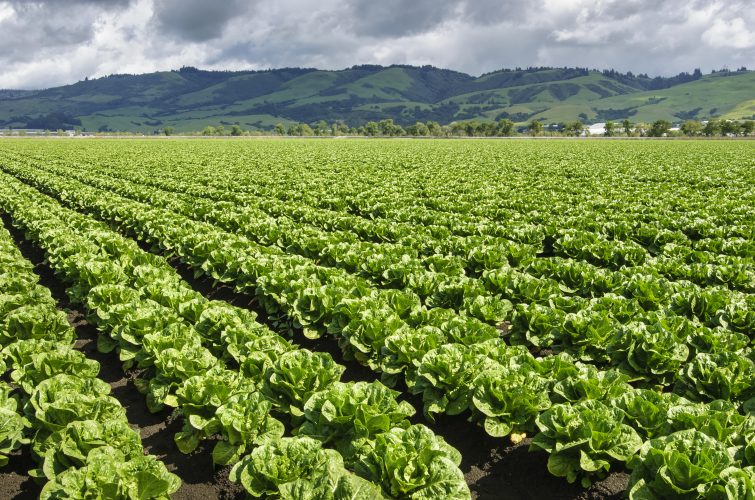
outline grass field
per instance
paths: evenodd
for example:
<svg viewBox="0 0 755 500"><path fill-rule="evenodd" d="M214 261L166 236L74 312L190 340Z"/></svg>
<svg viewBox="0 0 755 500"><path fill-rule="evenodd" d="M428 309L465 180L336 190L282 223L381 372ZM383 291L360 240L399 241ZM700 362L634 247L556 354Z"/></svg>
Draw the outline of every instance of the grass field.
<svg viewBox="0 0 755 500"><path fill-rule="evenodd" d="M0 213L6 231L0 233L0 407L8 424L0 427L0 497L64 498L94 492L128 492L135 497L436 498L744 498L755 494L755 148L753 141L262 140L6 140L0 149Z"/></svg>

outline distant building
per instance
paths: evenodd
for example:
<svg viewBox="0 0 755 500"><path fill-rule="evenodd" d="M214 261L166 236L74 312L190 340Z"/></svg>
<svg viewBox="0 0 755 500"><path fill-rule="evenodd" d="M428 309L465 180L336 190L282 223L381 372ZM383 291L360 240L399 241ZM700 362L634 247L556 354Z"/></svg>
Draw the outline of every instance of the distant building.
<svg viewBox="0 0 755 500"><path fill-rule="evenodd" d="M600 122L587 126L584 130L582 134L586 136L595 135L599 135L601 136L605 134L605 122Z"/></svg>

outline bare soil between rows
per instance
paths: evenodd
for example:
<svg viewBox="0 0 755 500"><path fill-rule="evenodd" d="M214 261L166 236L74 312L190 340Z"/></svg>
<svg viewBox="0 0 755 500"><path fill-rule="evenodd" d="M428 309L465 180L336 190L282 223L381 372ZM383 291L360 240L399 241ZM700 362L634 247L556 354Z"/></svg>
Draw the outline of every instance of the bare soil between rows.
<svg viewBox="0 0 755 500"><path fill-rule="evenodd" d="M34 264L41 284L50 289L60 308L68 313L68 317L78 336L77 348L101 364L100 377L110 384L113 394L126 410L129 423L139 430L146 452L155 455L165 463L169 470L180 477L183 484L173 498L181 500L237 499L245 497L243 489L228 480L229 468L214 469L211 457L213 441L204 441L194 453L185 456L178 450L172 438L182 425L182 418L165 411L153 415L148 411L144 397L133 384L134 373L124 373L115 353L103 354L96 350L97 330L87 321L84 312L69 301L62 283L47 264L42 250L24 239L23 232L12 227L8 215L2 215L2 220L26 258ZM543 452L528 452L529 439L516 446L510 445L507 439L491 438L482 428L467 421L465 417L440 415L435 422L428 422L422 415L422 398L408 394L403 387L397 387L403 397L418 410L412 422L426 424L462 453L461 468L474 498L478 500L537 499L574 500L622 499L628 483L628 475L623 469L613 473L587 490L551 475L547 469L547 454ZM29 454L28 446L10 456L10 463L0 471L0 499L36 499L42 489L26 473L37 465ZM221 300L255 311L260 322L269 324L267 316L252 297L237 293L230 286L213 284L208 278L194 278L193 271L177 261L170 262L192 287L210 299ZM301 346L312 350L328 352L339 362L346 366L343 381L370 381L379 378L377 374L356 362L344 360L335 340L331 336L314 341L297 334L295 340ZM140 242L143 249L151 249Z"/></svg>

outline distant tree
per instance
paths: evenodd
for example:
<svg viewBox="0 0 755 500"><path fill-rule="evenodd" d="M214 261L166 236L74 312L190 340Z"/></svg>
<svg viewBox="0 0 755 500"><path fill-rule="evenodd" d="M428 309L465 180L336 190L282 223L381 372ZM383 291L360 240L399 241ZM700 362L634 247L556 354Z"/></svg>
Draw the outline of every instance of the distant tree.
<svg viewBox="0 0 755 500"><path fill-rule="evenodd" d="M734 121L730 120L722 120L720 128L722 136L735 135L739 133L740 128L738 123Z"/></svg>
<svg viewBox="0 0 755 500"><path fill-rule="evenodd" d="M230 134L233 136L240 136L243 134L243 130L241 128L238 124L234 124L231 128Z"/></svg>
<svg viewBox="0 0 755 500"><path fill-rule="evenodd" d="M541 133L543 129L543 123L537 120L532 120L528 126L529 131L532 136L536 136L540 134Z"/></svg>
<svg viewBox="0 0 755 500"><path fill-rule="evenodd" d="M715 135L721 131L720 123L716 120L712 119L707 122L703 128L703 134L709 137Z"/></svg>
<svg viewBox="0 0 755 500"><path fill-rule="evenodd" d="M499 121L497 127L497 135L506 136L511 136L515 134L515 124L512 120L504 118Z"/></svg>
<svg viewBox="0 0 755 500"><path fill-rule="evenodd" d="M611 137L615 135L615 123L609 120L605 123L605 127L604 136L609 137Z"/></svg>
<svg viewBox="0 0 755 500"><path fill-rule="evenodd" d="M168 126L163 128L163 132L165 136L168 136L173 135L174 131L174 127L170 126Z"/></svg>
<svg viewBox="0 0 755 500"><path fill-rule="evenodd" d="M428 129L429 133L429 134L435 137L438 137L443 135L443 129L441 125L437 122L435 121L429 121L425 123Z"/></svg>
<svg viewBox="0 0 755 500"><path fill-rule="evenodd" d="M372 121L368 121L364 126L364 134L368 136L375 136L380 135L381 132L377 122Z"/></svg>
<svg viewBox="0 0 755 500"><path fill-rule="evenodd" d="M390 136L396 136L405 135L405 131L403 129L400 125L394 123L393 119L384 119L377 123L379 135Z"/></svg>
<svg viewBox="0 0 755 500"><path fill-rule="evenodd" d="M472 120L467 120L463 121L455 122L450 125L452 135L457 136L465 136L472 137L478 135L478 130L480 126L479 122Z"/></svg>
<svg viewBox="0 0 755 500"><path fill-rule="evenodd" d="M631 122L627 119L622 120L622 127L624 131L624 132L627 136L631 136L632 132L632 126Z"/></svg>
<svg viewBox="0 0 755 500"><path fill-rule="evenodd" d="M477 129L477 135L484 137L492 137L497 135L497 124L494 122L480 122Z"/></svg>
<svg viewBox="0 0 755 500"><path fill-rule="evenodd" d="M410 135L417 136L425 136L429 135L429 128L424 123L420 122L416 122L415 124L410 126L406 128L406 132Z"/></svg>
<svg viewBox="0 0 755 500"><path fill-rule="evenodd" d="M225 135L226 135L225 127L222 125L218 125L220 126L215 127L215 134L220 136Z"/></svg>
<svg viewBox="0 0 755 500"><path fill-rule="evenodd" d="M208 136L217 134L216 128L212 126L207 126L202 130L202 135Z"/></svg>
<svg viewBox="0 0 755 500"><path fill-rule="evenodd" d="M58 136L64 136L65 134L64 130L62 129L57 129L56 134Z"/></svg>
<svg viewBox="0 0 755 500"><path fill-rule="evenodd" d="M669 121L660 119L662 120L657 120L653 123L648 131L648 135L651 137L661 137L667 134L671 128L671 124Z"/></svg>
<svg viewBox="0 0 755 500"><path fill-rule="evenodd" d="M691 137L692 136L696 136L701 134L703 129L702 123L696 120L686 120L680 127L680 131L686 135Z"/></svg>
<svg viewBox="0 0 755 500"><path fill-rule="evenodd" d="M575 136L581 136L585 130L586 128L585 124L581 121L577 121L573 122L570 124L570 128L572 132Z"/></svg>
<svg viewBox="0 0 755 500"><path fill-rule="evenodd" d="M283 123L277 123L274 128L273 132L277 135L285 135L286 132L285 127Z"/></svg>
<svg viewBox="0 0 755 500"><path fill-rule="evenodd" d="M746 120L740 125L741 129L741 132L743 136L748 136L752 134L754 129L755 129L755 121L751 120Z"/></svg>
<svg viewBox="0 0 755 500"><path fill-rule="evenodd" d="M319 120L315 125L314 130L314 134L319 136L320 135L324 135L328 134L328 125L326 121L324 120Z"/></svg>
<svg viewBox="0 0 755 500"><path fill-rule="evenodd" d="M310 136L314 135L314 131L308 124L304 123L297 123L289 126L288 135L293 136Z"/></svg>

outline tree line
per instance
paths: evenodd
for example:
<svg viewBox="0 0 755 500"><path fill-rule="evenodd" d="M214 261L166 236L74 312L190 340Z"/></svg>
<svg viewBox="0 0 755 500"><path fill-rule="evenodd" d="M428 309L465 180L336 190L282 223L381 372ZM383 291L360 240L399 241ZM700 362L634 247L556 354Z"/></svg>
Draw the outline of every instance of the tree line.
<svg viewBox="0 0 755 500"><path fill-rule="evenodd" d="M552 124L546 124L536 119L525 125L518 125L508 118L495 121L464 120L442 125L435 121L419 122L406 126L395 123L391 118L378 121L369 121L359 126L350 126L343 122L326 123L323 119L313 124L302 123L276 124L272 130L273 135L286 136L355 136L378 137L508 137L520 135L543 136L571 136L576 137L588 134L588 126L579 120ZM755 120L737 121L733 120L713 119L708 121L686 120L678 128L672 127L671 121L659 120L649 123L624 121L620 122L606 121L601 135L608 137L650 137L707 136L752 136L755 126ZM217 136L268 135L271 131L244 130L237 124L228 128L221 126L206 126L201 132L192 135ZM162 132L166 135L173 135L174 131L173 127L165 127Z"/></svg>

